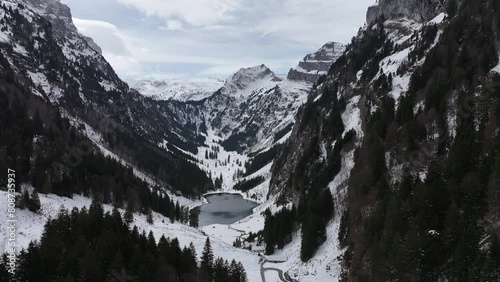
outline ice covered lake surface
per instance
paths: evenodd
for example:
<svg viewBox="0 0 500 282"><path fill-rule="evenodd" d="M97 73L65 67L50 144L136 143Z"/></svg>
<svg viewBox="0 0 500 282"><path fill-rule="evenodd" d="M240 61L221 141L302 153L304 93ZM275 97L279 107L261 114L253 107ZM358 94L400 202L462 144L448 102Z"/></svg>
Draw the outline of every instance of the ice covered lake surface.
<svg viewBox="0 0 500 282"><path fill-rule="evenodd" d="M252 214L252 210L257 206L257 203L244 199L240 194L221 193L216 194L210 194L205 196L209 203L202 205L199 209L200 212L199 217L199 226L205 226L213 224L232 224Z"/></svg>

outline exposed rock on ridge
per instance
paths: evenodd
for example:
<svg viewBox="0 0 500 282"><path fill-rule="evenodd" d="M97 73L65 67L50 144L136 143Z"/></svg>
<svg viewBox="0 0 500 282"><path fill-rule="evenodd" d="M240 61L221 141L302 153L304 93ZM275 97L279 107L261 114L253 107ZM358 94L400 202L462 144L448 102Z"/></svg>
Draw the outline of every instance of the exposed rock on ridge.
<svg viewBox="0 0 500 282"><path fill-rule="evenodd" d="M340 43L334 42L328 42L315 53L309 54L302 60L296 68L290 70L288 74L288 79L292 80L305 81L310 83L314 83L318 80L321 75L325 75L328 71L333 63L340 57L345 50L345 45Z"/></svg>
<svg viewBox="0 0 500 282"><path fill-rule="evenodd" d="M370 26L374 24L378 18L383 17L386 19L393 19L402 17L420 22L428 21L435 17L440 12L444 11L444 0L430 0L426 1L416 0L379 0L377 4L370 7L367 13L367 24Z"/></svg>

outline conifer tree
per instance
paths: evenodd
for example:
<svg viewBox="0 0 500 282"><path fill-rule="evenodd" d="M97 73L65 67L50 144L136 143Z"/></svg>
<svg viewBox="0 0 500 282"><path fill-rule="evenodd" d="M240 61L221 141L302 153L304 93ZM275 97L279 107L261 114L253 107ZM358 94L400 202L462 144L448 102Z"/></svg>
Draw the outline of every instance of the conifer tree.
<svg viewBox="0 0 500 282"><path fill-rule="evenodd" d="M22 197L20 201L19 208L23 209L25 208L29 208L30 204L30 198L29 193L27 189L26 188L23 192Z"/></svg>
<svg viewBox="0 0 500 282"><path fill-rule="evenodd" d="M196 209L191 209L189 212L189 226L197 228L199 225L199 211Z"/></svg>
<svg viewBox="0 0 500 282"><path fill-rule="evenodd" d="M181 210L179 202L177 201L175 205L175 220L180 221L181 219Z"/></svg>
<svg viewBox="0 0 500 282"><path fill-rule="evenodd" d="M214 265L213 268L213 280L216 281L223 281L226 277L227 279L227 272L225 268L224 261L223 259L219 257L220 258L215 259Z"/></svg>
<svg viewBox="0 0 500 282"><path fill-rule="evenodd" d="M200 263L202 270L204 270L208 273L210 277L212 277L214 260L213 249L212 251L211 243L209 237L207 237L204 248L202 254Z"/></svg>
<svg viewBox="0 0 500 282"><path fill-rule="evenodd" d="M151 224L155 223L153 221L153 217L152 212L153 211L149 210L147 216L147 223Z"/></svg>
<svg viewBox="0 0 500 282"><path fill-rule="evenodd" d="M247 280L247 275L243 265L241 262L238 262L236 268L236 270L233 270L233 274L232 274L234 281L241 282L246 282Z"/></svg>
<svg viewBox="0 0 500 282"><path fill-rule="evenodd" d="M133 222L134 218L134 217L131 206L132 205L128 204L124 215L124 220L127 225L129 225Z"/></svg>
<svg viewBox="0 0 500 282"><path fill-rule="evenodd" d="M40 114L38 109L36 109L33 119L33 129L35 134L39 134L42 133L43 129L43 123L41 119Z"/></svg>
<svg viewBox="0 0 500 282"><path fill-rule="evenodd" d="M29 210L36 213L40 210L41 206L40 199L38 193L35 188L35 190L32 193L29 206Z"/></svg>

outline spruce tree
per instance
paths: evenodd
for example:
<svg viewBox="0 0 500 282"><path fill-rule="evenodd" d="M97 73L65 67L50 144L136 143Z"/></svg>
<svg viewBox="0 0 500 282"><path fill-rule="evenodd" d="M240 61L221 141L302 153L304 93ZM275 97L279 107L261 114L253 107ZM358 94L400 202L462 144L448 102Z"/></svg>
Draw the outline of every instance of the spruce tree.
<svg viewBox="0 0 500 282"><path fill-rule="evenodd" d="M128 204L124 215L124 220L127 225L129 225L133 222L134 218L134 217L131 206L132 205Z"/></svg>
<svg viewBox="0 0 500 282"><path fill-rule="evenodd" d="M153 211L149 210L147 216L147 223L151 224L155 223L153 221L153 217L152 212Z"/></svg>
<svg viewBox="0 0 500 282"><path fill-rule="evenodd" d="M237 265L237 278L239 278L240 279L234 281L242 282L246 282L247 280L247 275L243 265L241 262L238 262Z"/></svg>
<svg viewBox="0 0 500 282"><path fill-rule="evenodd" d="M201 268L207 272L210 277L212 277L213 272L214 256L209 237L207 237L204 248L202 254L200 264Z"/></svg>
<svg viewBox="0 0 500 282"><path fill-rule="evenodd" d="M191 209L189 212L189 226L197 228L199 225L199 210L195 209Z"/></svg>
<svg viewBox="0 0 500 282"><path fill-rule="evenodd" d="M175 205L175 220L180 221L181 219L181 208L179 202L177 201Z"/></svg>
<svg viewBox="0 0 500 282"><path fill-rule="evenodd" d="M36 109L33 119L33 129L36 135L42 133L43 129L43 123L41 119L40 114L38 109Z"/></svg>
<svg viewBox="0 0 500 282"><path fill-rule="evenodd" d="M35 188L35 190L32 193L29 206L29 210L36 213L39 212L39 211L41 207L40 199L38 193Z"/></svg>
<svg viewBox="0 0 500 282"><path fill-rule="evenodd" d="M223 259L219 257L220 258L215 259L214 265L213 268L213 280L216 281L222 281L228 276L225 268L224 261Z"/></svg>
<svg viewBox="0 0 500 282"><path fill-rule="evenodd" d="M27 189L26 188L23 192L22 197L20 201L19 208L24 209L24 208L28 208L29 210L30 202L30 198L29 193Z"/></svg>

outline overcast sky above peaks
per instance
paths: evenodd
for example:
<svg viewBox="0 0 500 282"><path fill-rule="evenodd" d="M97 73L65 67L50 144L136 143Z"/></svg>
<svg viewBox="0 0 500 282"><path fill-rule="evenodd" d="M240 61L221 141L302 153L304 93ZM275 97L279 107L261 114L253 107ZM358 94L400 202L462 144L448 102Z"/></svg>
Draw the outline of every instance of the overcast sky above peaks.
<svg viewBox="0 0 500 282"><path fill-rule="evenodd" d="M160 78L190 76L224 78L242 67L248 67L264 63L277 73L285 74L307 54L315 51L328 41L348 43L365 21L366 9L376 0L177 0L60 0L71 8L75 24L82 33L93 38L103 50L103 54L122 78Z"/></svg>

